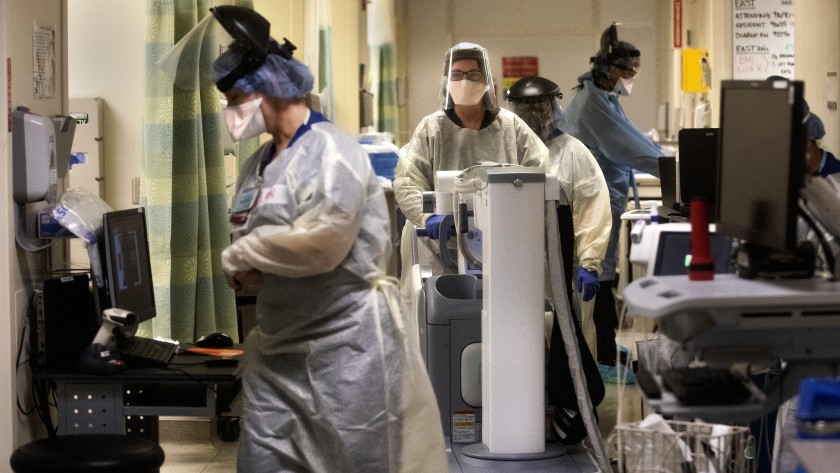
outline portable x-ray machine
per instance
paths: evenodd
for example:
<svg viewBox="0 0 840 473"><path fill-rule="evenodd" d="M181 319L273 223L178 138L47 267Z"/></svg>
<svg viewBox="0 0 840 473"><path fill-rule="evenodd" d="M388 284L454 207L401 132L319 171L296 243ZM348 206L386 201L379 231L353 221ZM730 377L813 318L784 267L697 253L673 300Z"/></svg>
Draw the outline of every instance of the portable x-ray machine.
<svg viewBox="0 0 840 473"><path fill-rule="evenodd" d="M427 268L413 267L413 282L417 298L412 302L420 345L441 411L441 421L453 451L449 462L451 472L508 471L519 462L528 462L528 471L591 471L594 467L587 455L565 455L565 448L545 441L545 326L546 266L552 295L569 357L579 403L600 469L610 471L586 388L559 256L556 204L560 197L559 183L540 169L496 164L474 167L462 172L444 174L437 182L436 213L452 211L457 228L459 274L429 276ZM441 254L447 259L447 229L452 221L446 220L441 225Z"/></svg>

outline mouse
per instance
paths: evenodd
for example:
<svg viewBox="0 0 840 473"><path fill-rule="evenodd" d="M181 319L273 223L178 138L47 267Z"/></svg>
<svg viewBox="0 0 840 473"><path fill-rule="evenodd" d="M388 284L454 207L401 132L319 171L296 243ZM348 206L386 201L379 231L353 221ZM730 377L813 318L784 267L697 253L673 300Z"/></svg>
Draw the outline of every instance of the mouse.
<svg viewBox="0 0 840 473"><path fill-rule="evenodd" d="M214 332L203 336L196 340L195 345L204 348L228 348L233 346L233 340L229 335L219 332Z"/></svg>

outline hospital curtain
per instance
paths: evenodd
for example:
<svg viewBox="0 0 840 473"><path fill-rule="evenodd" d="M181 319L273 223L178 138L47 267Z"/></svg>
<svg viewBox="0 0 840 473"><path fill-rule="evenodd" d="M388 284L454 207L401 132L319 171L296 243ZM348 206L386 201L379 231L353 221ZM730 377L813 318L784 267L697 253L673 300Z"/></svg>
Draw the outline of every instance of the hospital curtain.
<svg viewBox="0 0 840 473"><path fill-rule="evenodd" d="M236 311L234 293L226 284L220 261L221 251L230 243L222 137L224 131L218 92L212 84L203 84L196 90L186 90L174 85L157 67L156 61L210 12L211 0L147 0L145 60L145 97L141 201L147 212L157 314L150 327L141 327L141 333L190 341L200 335L217 330L233 334L237 333ZM209 41L200 58L200 70L207 71L218 52L216 45Z"/></svg>
<svg viewBox="0 0 840 473"><path fill-rule="evenodd" d="M393 0L374 0L367 6L368 34L369 70L370 90L374 95L373 126L376 131L389 132L397 140L399 136L399 117L397 91L397 64L393 7Z"/></svg>
<svg viewBox="0 0 840 473"><path fill-rule="evenodd" d="M334 120L334 101L332 81L332 30L331 9L330 0L316 0L317 7L317 16L319 36L318 49L318 81L322 112L329 120Z"/></svg>

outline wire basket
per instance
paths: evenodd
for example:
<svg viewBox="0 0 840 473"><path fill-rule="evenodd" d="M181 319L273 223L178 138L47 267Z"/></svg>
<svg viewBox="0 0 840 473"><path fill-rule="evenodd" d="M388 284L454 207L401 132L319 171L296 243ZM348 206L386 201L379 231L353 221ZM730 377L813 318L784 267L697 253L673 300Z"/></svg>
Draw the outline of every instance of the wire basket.
<svg viewBox="0 0 840 473"><path fill-rule="evenodd" d="M617 473L750 473L752 469L752 437L748 428L737 426L727 426L694 422L666 421L673 432L661 432L639 427L639 422L618 425L608 439L611 457L616 458L618 462Z"/></svg>

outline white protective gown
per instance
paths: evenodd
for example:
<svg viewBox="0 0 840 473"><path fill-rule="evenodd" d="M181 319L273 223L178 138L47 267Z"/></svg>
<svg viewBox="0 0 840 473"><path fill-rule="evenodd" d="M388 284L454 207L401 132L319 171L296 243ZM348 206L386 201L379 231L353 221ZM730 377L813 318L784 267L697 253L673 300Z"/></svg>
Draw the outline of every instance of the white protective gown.
<svg viewBox="0 0 840 473"><path fill-rule="evenodd" d="M574 232L574 264L579 267L600 273L610 239L612 220L611 216L610 197L604 176L598 163L587 147L580 141L566 132L546 142L550 152L546 173L557 176L561 187L571 207ZM576 293L576 304L582 331L588 347L593 351L597 344L596 331L593 316L594 301L584 302L580 293Z"/></svg>
<svg viewBox="0 0 840 473"><path fill-rule="evenodd" d="M576 264L583 269L601 272L601 261L604 257L609 240L611 223L610 202L605 180L599 165L587 147L581 142L566 132L546 142L549 152L547 170L548 174L557 176L561 188L565 193L572 208L574 232Z"/></svg>
<svg viewBox="0 0 840 473"><path fill-rule="evenodd" d="M238 472L447 472L445 449L436 401L415 341L406 339L396 285L385 279L383 270L390 245L389 219L384 195L365 152L356 141L314 111L287 148L264 169L259 198L244 224L233 229L237 237L221 259L226 273L256 269L263 273L263 284L257 296L257 326L247 335L243 368L243 414L237 466ZM237 197L256 184L261 159L274 154L273 142L263 145L242 167Z"/></svg>
<svg viewBox="0 0 840 473"><path fill-rule="evenodd" d="M453 123L442 109L423 118L416 128L411 140L401 151L395 173L394 188L395 200L406 218L418 228L422 228L430 214L424 214L422 206L422 192L435 190L435 172L463 170L474 165L488 162L529 166L542 166L548 157L548 150L523 120L508 110L500 108L491 124L479 130L467 129ZM408 290L412 258L412 226L407 223L403 230L401 242L402 275L400 280L403 297L409 300L412 296ZM428 238L422 237L418 239L418 264L431 265L433 274L453 273L453 269L444 268L436 254L437 241L430 242Z"/></svg>

